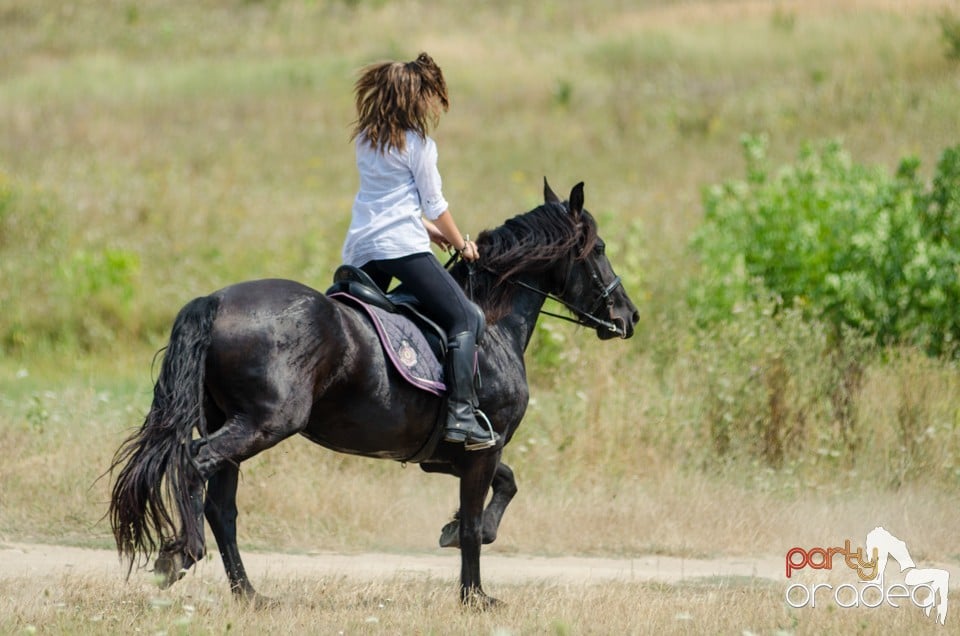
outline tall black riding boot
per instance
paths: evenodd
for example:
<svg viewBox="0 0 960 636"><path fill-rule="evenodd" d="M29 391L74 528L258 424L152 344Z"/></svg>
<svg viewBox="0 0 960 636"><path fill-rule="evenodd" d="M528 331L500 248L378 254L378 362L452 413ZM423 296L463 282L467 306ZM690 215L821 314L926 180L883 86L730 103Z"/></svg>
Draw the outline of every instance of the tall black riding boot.
<svg viewBox="0 0 960 636"><path fill-rule="evenodd" d="M474 333L466 331L453 336L448 343L448 350L445 362L445 381L448 387L448 416L444 439L449 442L464 443L467 450L479 450L491 447L496 444L497 436L485 415L477 408L479 404L474 383L474 367L476 346Z"/></svg>

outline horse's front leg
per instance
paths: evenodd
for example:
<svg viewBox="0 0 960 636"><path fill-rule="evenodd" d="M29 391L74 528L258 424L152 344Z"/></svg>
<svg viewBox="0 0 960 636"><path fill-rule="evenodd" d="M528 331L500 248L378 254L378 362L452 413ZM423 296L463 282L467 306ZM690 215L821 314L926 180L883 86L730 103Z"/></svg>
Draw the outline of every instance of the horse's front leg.
<svg viewBox="0 0 960 636"><path fill-rule="evenodd" d="M497 599L488 596L482 591L480 569L480 554L483 535L483 513L486 494L491 485L502 451L498 449L490 452L475 451L464 457L461 463L460 494L460 525L459 532L461 555L461 579L460 594L462 604L482 609L487 609L500 603Z"/></svg>
<svg viewBox="0 0 960 636"><path fill-rule="evenodd" d="M497 465L492 484L492 497L484 512L483 519L483 544L489 544L496 540L500 523L507 507L518 491L513 471L510 467L501 461Z"/></svg>
<svg viewBox="0 0 960 636"><path fill-rule="evenodd" d="M510 467L501 461L497 466L492 483L492 497L483 514L483 525L482 540L483 544L490 544L496 540L500 523L507 507L518 491L513 471ZM443 527L439 543L441 547L450 547L457 548L461 545L459 539L460 517L459 510L454 519Z"/></svg>

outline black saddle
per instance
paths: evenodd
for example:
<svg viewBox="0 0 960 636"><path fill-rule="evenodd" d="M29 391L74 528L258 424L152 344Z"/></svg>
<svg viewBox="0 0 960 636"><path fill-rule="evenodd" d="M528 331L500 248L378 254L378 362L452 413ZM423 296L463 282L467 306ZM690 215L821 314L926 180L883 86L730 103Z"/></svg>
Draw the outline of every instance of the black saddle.
<svg viewBox="0 0 960 636"><path fill-rule="evenodd" d="M400 288L388 294L383 291L362 269L348 265L341 265L334 273L333 284L326 292L327 296L337 293L346 294L362 302L379 308L391 313L404 315L417 325L440 360L445 360L448 337L446 331L419 310L419 300L412 294Z"/></svg>
<svg viewBox="0 0 960 636"><path fill-rule="evenodd" d="M348 265L341 265L335 272L333 285L326 291L327 295L338 299L344 295L353 300L377 307L388 312L402 315L420 330L426 339L428 344L441 363L446 359L448 337L444 329L422 313L419 309L420 302L414 295L403 290L402 286L387 294L361 269ZM421 448L404 461L418 463L432 456L443 435L446 418L446 408L439 410L439 416L430 436ZM471 301L470 306L476 311L480 318L476 340L478 343L485 330L485 318L481 308ZM476 380L479 384L479 369Z"/></svg>

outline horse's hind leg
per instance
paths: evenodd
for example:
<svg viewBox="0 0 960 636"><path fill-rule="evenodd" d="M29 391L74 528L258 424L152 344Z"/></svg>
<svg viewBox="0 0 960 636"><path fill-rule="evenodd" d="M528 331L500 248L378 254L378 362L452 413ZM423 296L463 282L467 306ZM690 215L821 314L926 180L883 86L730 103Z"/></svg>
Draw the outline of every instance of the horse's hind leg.
<svg viewBox="0 0 960 636"><path fill-rule="evenodd" d="M185 543L175 537L166 539L160 547L159 554L154 566L154 573L161 588L166 588L181 579L192 566L205 555L204 538L202 534L203 494L202 483L195 477L186 484L189 491L189 496L196 520L197 527L201 528L199 543L195 542L192 549L185 549ZM205 396L203 403L205 418L209 431L215 431L224 425L225 415L215 407L209 396ZM190 452L191 456L196 456L202 441L192 440ZM180 536L186 536L186 530L181 527Z"/></svg>
<svg viewBox="0 0 960 636"><path fill-rule="evenodd" d="M225 551L224 564L234 592L246 598L251 598L262 604L246 577L236 544L236 513L235 498L238 469L240 463L296 433L309 412L309 404L305 399L301 405L288 400L282 407L265 411L257 416L238 414L228 417L220 428L203 439L194 440L193 466L195 471L186 488L186 494L199 520L197 533L183 532L161 554L155 567L159 574L166 575L166 585L174 582L183 576L186 570L204 555L202 516L206 513L223 556ZM204 503L204 484L208 482L208 501Z"/></svg>
<svg viewBox="0 0 960 636"><path fill-rule="evenodd" d="M204 556L204 538L202 534L202 489L201 485L191 486L189 496L201 529L200 536L192 541L185 542L176 538L168 538L161 545L158 556L154 565L154 573L161 588L166 589L182 578L193 565ZM186 536L186 531L181 527L181 536Z"/></svg>
<svg viewBox="0 0 960 636"><path fill-rule="evenodd" d="M497 467L492 484L492 497L483 514L482 537L483 544L490 544L496 540L500 523L507 507L518 491L512 469L501 461ZM459 510L454 519L445 525L441 531L441 536L439 541L440 547L451 547L458 548L460 544L459 536L460 516Z"/></svg>
<svg viewBox="0 0 960 636"><path fill-rule="evenodd" d="M232 591L235 595L252 602L258 607L275 605L276 602L257 593L248 579L239 551L236 538L236 522L238 514L236 503L236 496L239 474L239 467L233 464L228 464L210 478L208 482L204 513L214 535Z"/></svg>

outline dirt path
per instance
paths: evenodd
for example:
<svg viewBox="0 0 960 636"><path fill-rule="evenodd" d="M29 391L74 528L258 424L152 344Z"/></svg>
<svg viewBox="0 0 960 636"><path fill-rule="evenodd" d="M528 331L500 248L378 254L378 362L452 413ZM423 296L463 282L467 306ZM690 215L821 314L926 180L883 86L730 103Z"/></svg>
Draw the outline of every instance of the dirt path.
<svg viewBox="0 0 960 636"><path fill-rule="evenodd" d="M786 583L783 557L690 559L653 555L634 558L566 557L542 557L499 554L490 548L482 557L484 581L522 584L542 581L554 584L598 584L608 582L652 582L669 583L719 577L755 577L777 583ZM252 578L313 578L340 576L363 581L383 580L406 576L434 577L454 580L459 576L459 559L456 550L438 550L434 552L407 554L383 553L317 553L303 554L244 552L244 561ZM41 544L0 543L0 579L58 577L68 574L122 578L126 573L114 551ZM218 555L213 554L194 568L201 576L226 579ZM939 563L929 565L950 571L950 589L960 588L960 565ZM840 576L848 573L840 567L841 572L825 573Z"/></svg>
<svg viewBox="0 0 960 636"><path fill-rule="evenodd" d="M482 564L485 581L507 583L527 583L541 580L553 583L654 582L670 583L705 577L756 577L778 581L783 580L783 559L774 557L756 558L686 559L656 555L625 559L585 557L537 557L498 554L491 549L482 556ZM297 554L245 552L243 559L252 578L342 576L364 580L387 579L410 574L455 579L459 571L459 559L456 550L438 550L434 552L413 554L371 553L344 554L330 553ZM122 577L124 572L114 551L41 544L0 543L0 578L49 577L68 574ZM199 564L200 571L207 576L223 576L223 569L215 553Z"/></svg>

